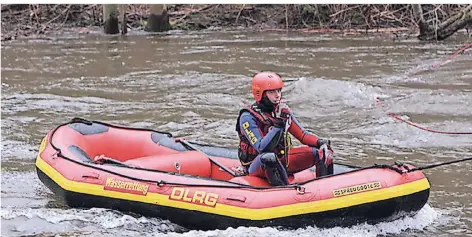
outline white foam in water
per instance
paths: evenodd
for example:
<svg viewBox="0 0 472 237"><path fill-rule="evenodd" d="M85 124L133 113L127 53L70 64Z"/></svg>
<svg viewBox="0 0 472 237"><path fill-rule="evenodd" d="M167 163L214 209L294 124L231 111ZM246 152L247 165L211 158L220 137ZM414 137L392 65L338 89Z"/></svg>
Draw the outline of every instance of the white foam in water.
<svg viewBox="0 0 472 237"><path fill-rule="evenodd" d="M390 112L399 113L411 113L420 114L418 113L427 114L437 114L442 115L446 114L450 116L468 116L472 115L471 104L472 106L472 97L466 93L457 93L447 90L427 91L407 90L408 96L404 96L402 99L390 104Z"/></svg>
<svg viewBox="0 0 472 237"><path fill-rule="evenodd" d="M139 226L143 224L157 226L159 231L174 231L178 226L166 221L155 218L150 218L142 217L136 218L129 215L123 214L121 212L98 208L92 208L87 210L75 209L31 209L33 208L22 209L10 208L1 208L1 218L5 220L16 219L21 217L25 217L29 219L40 218L52 224L60 224L69 223L75 221L80 221L84 223L106 229L111 229L135 225Z"/></svg>
<svg viewBox="0 0 472 237"><path fill-rule="evenodd" d="M324 229L315 227L310 227L293 230L285 230L269 227L264 228L248 227L229 228L224 230L198 231L190 231L183 233L169 232L178 230L182 228L167 221L156 218L134 217L116 211L99 208L92 208L87 210L75 209L20 209L7 207L0 210L1 217L4 221L16 219L26 218L25 222L32 219L39 218L57 227L57 225L74 226L81 226L85 225L89 231L98 231L103 228L107 232L112 232L124 229L150 233L156 236L185 237L191 237L195 236L200 237L221 236L250 237L254 236L261 237L267 236L274 237L294 236L307 237L358 237L372 237L380 235L395 234L400 234L406 231L422 230L433 223L441 214L427 204L416 215L389 222L384 222L374 225L365 224L365 223L350 227L337 227ZM35 227L30 227L37 232L42 230ZM43 226L45 231L51 229L46 226ZM79 220L81 224L75 222ZM448 218L440 218L444 220Z"/></svg>
<svg viewBox="0 0 472 237"><path fill-rule="evenodd" d="M37 150L39 146L27 144L26 142L11 140L6 140L2 141L2 152L1 156L3 161L13 158L24 160L29 160L32 158L36 157L37 153L36 149Z"/></svg>
<svg viewBox="0 0 472 237"><path fill-rule="evenodd" d="M410 76L412 75L404 74L406 75L399 76L395 75L391 76L387 76L380 78L386 83L403 83L407 82L424 83L428 82L425 78L414 76ZM378 80L377 76L376 78L375 76L373 80Z"/></svg>
<svg viewBox="0 0 472 237"><path fill-rule="evenodd" d="M105 99L97 97L77 97L63 96L48 94L15 94L4 98L2 102L5 107L10 109L2 110L2 113L5 112L9 115L27 111L36 110L44 110L44 109L61 111L69 111L73 112L80 111L85 112L89 110L94 109L101 110L101 105L113 102L112 100Z"/></svg>
<svg viewBox="0 0 472 237"><path fill-rule="evenodd" d="M229 237L262 237L266 236L275 237L286 237L284 236L299 237L374 237L379 235L396 234L400 234L407 230L421 230L430 225L437 219L440 214L427 204L414 217L405 217L401 219L390 222L383 222L375 225L361 224L351 227L338 227L323 229L315 227L302 228L295 230L279 230L276 228L261 228L249 227L229 228L225 230L199 231L191 231L183 233L177 233L157 234L153 236L192 237L196 236L201 237L226 236Z"/></svg>
<svg viewBox="0 0 472 237"><path fill-rule="evenodd" d="M361 83L354 82L323 79L315 78L317 79L300 80L295 83L287 96L287 100L292 104L307 104L306 101L312 101L310 107L316 106L325 110L332 110L336 108L339 110L345 110L346 108L352 108L363 109L375 107L374 98L382 98L384 99L389 97L379 88Z"/></svg>
<svg viewBox="0 0 472 237"><path fill-rule="evenodd" d="M467 136L451 135L435 133L419 129L385 115L383 115L384 117L379 118L364 126L345 130L348 132L359 136L359 140L353 142L365 144L375 144L400 147L405 148L436 147L467 147L471 145L471 139ZM442 131L449 131L470 132L470 123L450 121L439 123L420 123L421 126ZM401 118L411 121L408 116L404 115Z"/></svg>

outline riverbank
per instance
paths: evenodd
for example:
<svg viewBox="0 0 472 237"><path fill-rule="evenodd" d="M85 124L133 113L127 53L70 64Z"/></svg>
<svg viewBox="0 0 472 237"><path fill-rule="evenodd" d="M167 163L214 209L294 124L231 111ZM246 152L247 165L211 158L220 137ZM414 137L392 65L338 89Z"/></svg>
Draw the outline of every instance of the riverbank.
<svg viewBox="0 0 472 237"><path fill-rule="evenodd" d="M172 29L189 30L199 30L217 27L222 28L232 28L241 27L256 31L275 30L298 30L311 33L322 32L339 32L349 34L405 31L415 35L418 27L416 23L411 5L406 4L384 5L355 4L351 5L328 4L282 5L250 5L246 4L232 5L217 4L197 5L181 4L168 6L169 21ZM13 5L2 5L2 41L14 40L19 38L45 36L52 34L66 28L79 28L80 33L87 33L87 27L103 25L102 5ZM127 27L132 30L144 30L150 13L148 5L126 5ZM438 21L445 19L459 10L463 5L449 5L436 7L435 5L422 5L426 16L433 14Z"/></svg>

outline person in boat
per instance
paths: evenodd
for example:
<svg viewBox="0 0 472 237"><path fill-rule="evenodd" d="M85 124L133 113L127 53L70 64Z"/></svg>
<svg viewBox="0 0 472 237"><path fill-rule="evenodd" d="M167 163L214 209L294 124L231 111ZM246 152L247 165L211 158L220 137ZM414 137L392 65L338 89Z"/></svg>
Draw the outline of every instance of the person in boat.
<svg viewBox="0 0 472 237"><path fill-rule="evenodd" d="M252 81L252 93L255 100L254 104L247 106L240 110L239 115L237 119L236 130L240 139L238 154L241 163L244 170L248 175L261 177L267 179L271 185L284 185L288 184L288 174L294 173L308 168L315 165L317 177L328 175L333 173L333 166L332 151L330 147L330 140L326 139L322 139L306 131L297 120L287 105L282 99L282 90L284 85L281 78L277 73L271 72L260 72L253 76ZM291 139L289 133L306 146L293 147L291 143ZM323 146L324 150L319 148Z"/></svg>

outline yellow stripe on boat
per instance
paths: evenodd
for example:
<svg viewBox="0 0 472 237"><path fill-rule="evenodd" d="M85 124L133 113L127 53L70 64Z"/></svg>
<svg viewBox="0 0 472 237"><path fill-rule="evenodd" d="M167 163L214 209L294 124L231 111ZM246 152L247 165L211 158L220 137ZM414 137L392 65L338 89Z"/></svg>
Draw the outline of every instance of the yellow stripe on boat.
<svg viewBox="0 0 472 237"><path fill-rule="evenodd" d="M292 204L282 206L257 209L239 207L217 203L215 207L211 207L171 200L168 195L152 193L148 192L146 196L127 193L117 192L109 190L104 190L103 185L91 184L68 180L52 167L48 164L38 155L36 162L36 166L63 189L73 192L120 199L183 209L192 210L249 220L263 220L305 214L316 213L354 206L408 195L429 189L430 185L426 178L419 180L387 188L380 189L344 196L322 200Z"/></svg>

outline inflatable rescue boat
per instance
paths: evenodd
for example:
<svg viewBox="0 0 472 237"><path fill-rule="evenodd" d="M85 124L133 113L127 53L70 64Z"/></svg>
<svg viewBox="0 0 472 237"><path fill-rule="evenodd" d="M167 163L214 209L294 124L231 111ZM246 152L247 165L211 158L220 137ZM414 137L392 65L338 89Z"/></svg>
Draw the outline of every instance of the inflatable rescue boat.
<svg viewBox="0 0 472 237"><path fill-rule="evenodd" d="M290 185L273 187L260 178L235 174L234 170L239 164L236 150L193 143L173 138L170 133L146 129L129 127L75 118L70 122L61 125L50 131L42 141L36 161L37 173L40 180L70 207L90 208L95 207L114 209L162 218L187 228L204 230L243 226L278 226L288 228L296 228L315 225L319 227L348 226L363 222L374 223L391 220L415 213L423 207L428 200L430 188L429 182L421 171L408 172L415 168L407 164L379 165L363 167L335 164L333 175L317 177L314 166L289 176Z"/></svg>

